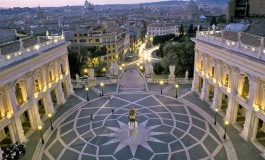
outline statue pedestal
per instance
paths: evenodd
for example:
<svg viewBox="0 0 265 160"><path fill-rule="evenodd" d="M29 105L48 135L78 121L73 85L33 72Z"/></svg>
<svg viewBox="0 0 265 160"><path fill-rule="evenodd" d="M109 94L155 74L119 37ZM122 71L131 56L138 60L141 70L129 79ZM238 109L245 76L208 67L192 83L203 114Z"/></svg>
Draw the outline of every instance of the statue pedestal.
<svg viewBox="0 0 265 160"><path fill-rule="evenodd" d="M96 86L96 78L88 78L88 85L89 87L93 87Z"/></svg>
<svg viewBox="0 0 265 160"><path fill-rule="evenodd" d="M168 79L168 84L175 84L175 77L173 76L169 76Z"/></svg>
<svg viewBox="0 0 265 160"><path fill-rule="evenodd" d="M111 76L109 77L110 79L110 83L113 84L117 84L118 82L118 76Z"/></svg>
<svg viewBox="0 0 265 160"><path fill-rule="evenodd" d="M128 122L128 129L131 130L137 129L138 125L138 122L131 123L131 124L130 126L130 122Z"/></svg>
<svg viewBox="0 0 265 160"><path fill-rule="evenodd" d="M154 82L154 80L153 76L146 76L146 81L149 82Z"/></svg>

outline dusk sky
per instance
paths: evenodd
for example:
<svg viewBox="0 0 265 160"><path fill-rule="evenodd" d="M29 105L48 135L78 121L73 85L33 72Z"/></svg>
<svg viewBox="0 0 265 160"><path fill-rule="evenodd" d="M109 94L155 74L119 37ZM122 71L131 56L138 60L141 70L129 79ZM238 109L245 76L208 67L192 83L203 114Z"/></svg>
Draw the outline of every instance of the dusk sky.
<svg viewBox="0 0 265 160"><path fill-rule="evenodd" d="M42 7L66 6L69 5L69 6L74 5L83 5L85 1L86 0L0 0L0 7L5 7L3 8L10 7L36 7L39 5ZM129 0L131 1L123 0L92 0L91 2L95 4L119 4L138 3L149 2L166 1L164 0Z"/></svg>

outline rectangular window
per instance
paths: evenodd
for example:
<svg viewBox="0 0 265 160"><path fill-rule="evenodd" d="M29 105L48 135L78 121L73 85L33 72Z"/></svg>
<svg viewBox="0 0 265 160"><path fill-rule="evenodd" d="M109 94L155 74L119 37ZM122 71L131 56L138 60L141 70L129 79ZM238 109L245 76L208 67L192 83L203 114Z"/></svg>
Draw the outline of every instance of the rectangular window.
<svg viewBox="0 0 265 160"><path fill-rule="evenodd" d="M53 80L52 71L49 71L49 83L53 82Z"/></svg>
<svg viewBox="0 0 265 160"><path fill-rule="evenodd" d="M38 79L35 79L35 86L36 92L40 92L40 88Z"/></svg>
<svg viewBox="0 0 265 160"><path fill-rule="evenodd" d="M99 42L99 39L95 39L96 42Z"/></svg>
<svg viewBox="0 0 265 160"><path fill-rule="evenodd" d="M212 66L212 71L211 76L214 77L215 75L215 67Z"/></svg>

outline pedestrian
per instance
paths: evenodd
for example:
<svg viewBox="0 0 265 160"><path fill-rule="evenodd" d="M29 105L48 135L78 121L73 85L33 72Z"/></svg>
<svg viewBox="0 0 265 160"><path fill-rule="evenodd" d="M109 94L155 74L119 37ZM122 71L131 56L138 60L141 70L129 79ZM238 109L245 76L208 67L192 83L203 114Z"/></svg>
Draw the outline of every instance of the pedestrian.
<svg viewBox="0 0 265 160"><path fill-rule="evenodd" d="M93 114L89 115L91 116L91 121L93 121Z"/></svg>
<svg viewBox="0 0 265 160"><path fill-rule="evenodd" d="M112 116L114 113L114 109L112 109Z"/></svg>

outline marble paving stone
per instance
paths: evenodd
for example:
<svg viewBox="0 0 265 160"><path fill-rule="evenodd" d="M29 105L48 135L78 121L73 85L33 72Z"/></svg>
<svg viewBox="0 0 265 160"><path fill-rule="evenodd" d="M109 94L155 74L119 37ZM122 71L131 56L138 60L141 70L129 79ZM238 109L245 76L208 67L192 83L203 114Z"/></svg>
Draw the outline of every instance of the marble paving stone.
<svg viewBox="0 0 265 160"><path fill-rule="evenodd" d="M66 150L60 159L65 160L70 160L77 159L79 155L77 152L74 152L70 150Z"/></svg>
<svg viewBox="0 0 265 160"><path fill-rule="evenodd" d="M69 143L74 139L72 138L77 136L74 130L71 130L70 132L61 137L61 138L64 142L64 143L68 144Z"/></svg>
<svg viewBox="0 0 265 160"><path fill-rule="evenodd" d="M84 154L85 153L93 155L96 155L97 149L98 148L93 145L89 144L87 144L84 150Z"/></svg>
<svg viewBox="0 0 265 160"><path fill-rule="evenodd" d="M49 153L54 157L52 158L56 158L54 159L58 158L58 157L62 151L64 147L63 146L59 141L56 141L53 145L53 147L49 149ZM55 148L57 149L54 149Z"/></svg>
<svg viewBox="0 0 265 160"><path fill-rule="evenodd" d="M178 152L173 154L172 155L170 159L171 160L186 160L187 158L186 153L184 151L180 151L182 152Z"/></svg>
<svg viewBox="0 0 265 160"><path fill-rule="evenodd" d="M189 148L189 152L188 150L190 158L195 160L196 159L206 158L208 156L204 149L203 149L201 145L196 145L196 146L191 148L190 150Z"/></svg>
<svg viewBox="0 0 265 160"><path fill-rule="evenodd" d="M170 147L172 152L184 149L183 147L179 141L176 141L172 143L171 142Z"/></svg>

